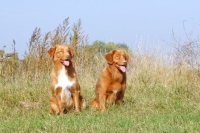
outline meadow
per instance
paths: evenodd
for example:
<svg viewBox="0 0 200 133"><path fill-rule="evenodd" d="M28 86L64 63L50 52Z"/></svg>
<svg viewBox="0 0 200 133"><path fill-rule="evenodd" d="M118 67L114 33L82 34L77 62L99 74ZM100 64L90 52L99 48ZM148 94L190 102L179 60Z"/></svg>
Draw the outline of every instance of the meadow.
<svg viewBox="0 0 200 133"><path fill-rule="evenodd" d="M68 19L67 19L53 31L42 35L40 29L36 28L31 36L28 47L28 51L24 55L24 59L18 59L16 54L9 56L5 53L2 54L0 62L0 132L46 132L93 133L130 133L139 132L144 133L175 132L179 133L186 132L191 132L196 133L200 132L200 68L199 63L200 52L199 41L188 38L182 44L176 43L174 52L164 56L157 50L153 49L143 50L139 49L131 50L123 45L117 45L113 43L103 44L97 40L92 45L88 45L87 38L81 30L81 23L80 19L72 28L68 28ZM87 108L78 113L73 110L64 115L49 115L49 108L50 86L50 74L52 62L47 53L49 48L62 43L66 43L71 45L76 50L75 62L75 66L81 88L81 92L87 103ZM127 50L131 60L127 72L127 85L124 99L124 103L120 106L114 105L109 105L104 113L98 111L90 110L89 105L90 101L94 98L94 87L102 69L106 65L104 54L109 50L120 48ZM15 48L18 44L13 41L13 53L16 53Z"/></svg>

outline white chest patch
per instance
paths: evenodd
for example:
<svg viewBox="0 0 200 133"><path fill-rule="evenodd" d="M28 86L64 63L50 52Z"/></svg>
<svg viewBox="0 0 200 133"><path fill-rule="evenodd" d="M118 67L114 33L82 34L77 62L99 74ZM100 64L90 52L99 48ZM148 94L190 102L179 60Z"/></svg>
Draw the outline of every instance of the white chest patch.
<svg viewBox="0 0 200 133"><path fill-rule="evenodd" d="M66 95L67 98L71 97L70 87L71 89L71 87L74 83L74 81L70 81L67 75L66 76L66 71L64 66L63 65L62 69L59 74L58 78L58 82L55 86L55 90L57 87L62 87L61 100L63 96Z"/></svg>
<svg viewBox="0 0 200 133"><path fill-rule="evenodd" d="M113 90L113 93L116 95L118 91L117 90Z"/></svg>

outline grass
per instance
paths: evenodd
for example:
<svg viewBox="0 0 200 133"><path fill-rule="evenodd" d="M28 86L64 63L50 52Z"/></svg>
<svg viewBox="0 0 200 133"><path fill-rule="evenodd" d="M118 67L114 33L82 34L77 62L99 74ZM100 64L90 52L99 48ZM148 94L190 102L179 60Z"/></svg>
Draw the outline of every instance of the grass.
<svg viewBox="0 0 200 133"><path fill-rule="evenodd" d="M121 132L130 133L136 132L161 133L175 132L179 133L186 132L200 133L200 75L199 70L194 63L200 64L196 57L200 57L199 53L195 53L195 59L189 58L191 54L185 55L189 52L183 52L172 54L164 58L156 53L154 48L150 53L138 50L134 51L128 51L131 61L128 66L127 75L127 85L124 99L124 103L120 106L112 105L108 106L106 112L94 111L89 109L89 104L94 97L94 87L101 70L106 64L103 55L105 51L97 49L97 45L105 48L105 44L96 42L91 46L87 45L87 41L80 33L81 28L80 21L75 25L72 34L67 27L67 19L53 32L49 32L41 39L40 29L36 28L33 33L30 40L28 51L23 60L15 59L15 56L8 58L3 54L0 59L0 132L50 132L55 133L60 132L79 133L123 133ZM66 37L69 35L73 38L69 41L73 46L77 53L75 58L76 66L76 70L81 88L81 92L87 103L87 108L78 113L73 110L64 115L49 115L50 79L51 61L47 54L48 48L60 43L67 43ZM117 48L113 43L107 48L112 49ZM184 50L179 44L180 47L176 47L177 51ZM192 44L183 46L188 49ZM189 64L191 59L193 64ZM195 41L195 47L198 42ZM184 57L188 57L186 61Z"/></svg>
<svg viewBox="0 0 200 133"><path fill-rule="evenodd" d="M92 133L103 132L107 133L112 132L120 133L121 132L168 132L200 132L200 108L199 99L195 99L191 97L185 99L185 94L175 92L177 88L173 87L169 88L165 88L158 84L153 91L147 88L142 90L138 88L133 88L129 82L128 84L123 105L119 106L114 105L110 105L104 113L100 113L99 111L91 111L88 107L79 114L73 111L72 111L65 115L57 116L53 116L49 114L49 98L50 94L49 87L49 78L47 77L36 82L25 81L17 81L10 83L5 83L1 82L0 85L1 90L0 95L1 106L0 113L0 132L77 132L86 133L90 132ZM92 86L90 87L82 87L82 93L89 103L92 99L94 95Z"/></svg>
<svg viewBox="0 0 200 133"><path fill-rule="evenodd" d="M182 132L199 132L199 113L186 115L176 114L172 115L172 114L165 115L163 114L141 115L126 114L122 115L118 112L114 114L108 113L103 114L95 113L89 113L85 111L80 115L70 114L67 116L58 116L54 117L44 114L39 115L41 116L34 116L26 118L15 118L15 120L10 120L9 122L5 122L2 126L5 127L0 131L5 132L19 132L17 131L24 132L118 132L116 133L125 132Z"/></svg>

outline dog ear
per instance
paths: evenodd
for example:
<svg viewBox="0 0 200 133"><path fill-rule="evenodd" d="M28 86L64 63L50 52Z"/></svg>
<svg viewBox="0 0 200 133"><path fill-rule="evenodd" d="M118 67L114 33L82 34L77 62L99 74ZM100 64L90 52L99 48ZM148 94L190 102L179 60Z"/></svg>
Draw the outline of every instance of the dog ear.
<svg viewBox="0 0 200 133"><path fill-rule="evenodd" d="M113 56L116 50L114 50L110 52L105 55L105 58L108 63L111 64L113 63Z"/></svg>
<svg viewBox="0 0 200 133"><path fill-rule="evenodd" d="M53 58L56 48L57 47L52 47L54 48L50 48L48 51L49 56L52 58Z"/></svg>
<svg viewBox="0 0 200 133"><path fill-rule="evenodd" d="M72 59L74 57L75 53L75 51L73 47L69 46L68 45L69 49Z"/></svg>
<svg viewBox="0 0 200 133"><path fill-rule="evenodd" d="M126 54L125 57L127 61L127 63L130 63L130 59L128 54Z"/></svg>

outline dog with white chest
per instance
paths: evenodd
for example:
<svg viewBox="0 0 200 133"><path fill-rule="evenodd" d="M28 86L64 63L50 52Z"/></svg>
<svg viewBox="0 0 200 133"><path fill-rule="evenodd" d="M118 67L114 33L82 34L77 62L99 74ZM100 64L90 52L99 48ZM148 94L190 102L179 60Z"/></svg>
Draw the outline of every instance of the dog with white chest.
<svg viewBox="0 0 200 133"><path fill-rule="evenodd" d="M80 85L79 85L74 66L72 59L73 58L75 53L73 48L67 45L62 44L64 45L57 45L54 47L49 49L48 52L49 56L52 58L53 62L53 66L51 74L51 95L52 93L50 100L50 113L53 114L62 114L74 108L77 112L81 112L81 108L85 108L86 104L83 98L80 93Z"/></svg>

